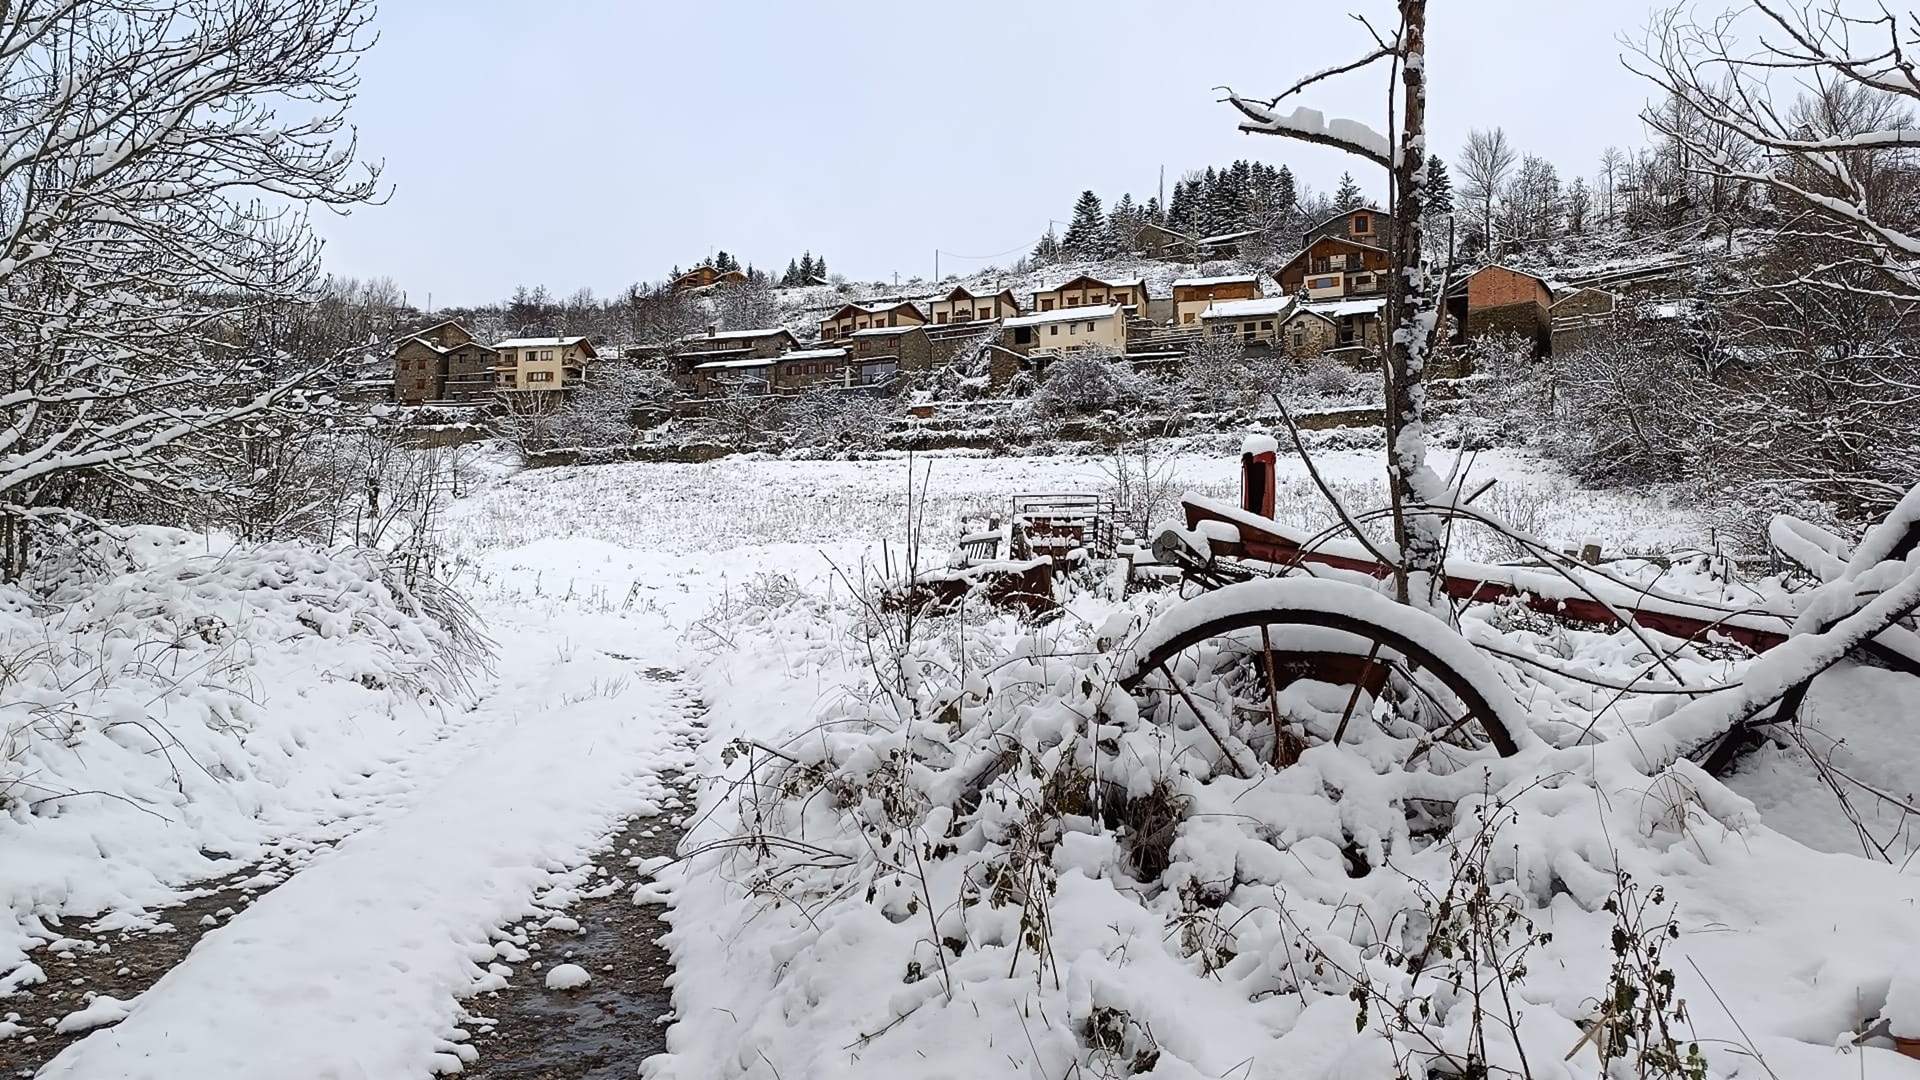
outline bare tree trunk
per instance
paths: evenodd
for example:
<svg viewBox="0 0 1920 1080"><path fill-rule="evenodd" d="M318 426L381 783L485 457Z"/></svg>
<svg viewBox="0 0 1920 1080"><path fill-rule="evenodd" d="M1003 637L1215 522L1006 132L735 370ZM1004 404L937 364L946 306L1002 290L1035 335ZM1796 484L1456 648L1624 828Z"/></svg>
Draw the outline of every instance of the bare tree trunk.
<svg viewBox="0 0 1920 1080"><path fill-rule="evenodd" d="M1421 265L1423 242L1426 86L1424 48L1426 0L1401 0L1400 74L1403 94L1397 157L1392 170L1393 224L1387 310L1388 344L1387 460L1394 504L1395 539L1402 556L1394 577L1398 600L1431 607L1442 572L1443 538L1436 518L1407 509L1422 504L1435 494L1425 459L1426 417L1425 364L1438 330L1441 297L1436 295Z"/></svg>

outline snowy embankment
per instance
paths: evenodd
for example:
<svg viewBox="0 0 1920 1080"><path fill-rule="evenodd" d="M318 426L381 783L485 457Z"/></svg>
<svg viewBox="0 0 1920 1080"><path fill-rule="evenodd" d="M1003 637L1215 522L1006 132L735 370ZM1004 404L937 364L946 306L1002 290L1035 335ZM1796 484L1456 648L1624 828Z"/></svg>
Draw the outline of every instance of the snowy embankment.
<svg viewBox="0 0 1920 1080"><path fill-rule="evenodd" d="M451 665L448 635L385 579L379 562L362 552L331 557L292 543L237 549L177 530L143 529L101 539L80 559L43 570L35 589L0 588L0 649L7 671L0 693L0 852L0 893L11 917L0 920L0 984L32 948L63 937L54 922L79 915L130 929L152 924L147 909L178 898L178 888L250 865L270 854L299 853L337 838L356 818L380 814L399 794L388 782L392 767L460 728L463 670Z"/></svg>
<svg viewBox="0 0 1920 1080"><path fill-rule="evenodd" d="M366 553L323 554L297 545L218 546L185 533L141 529L125 547L104 547L33 611L18 592L8 614L17 673L3 700L16 717L9 746L10 816L0 820L0 884L14 918L0 927L0 1013L24 1013L0 1035L0 1061L11 1039L105 1025L65 1050L42 1075L81 1077L419 1076L467 1061L461 999L513 979L542 980L542 959L499 939L500 927L569 904L590 851L622 818L657 813L665 771L687 765L691 719L660 671L678 663L677 630L653 609L592 610L585 596L541 603L523 594L517 553L468 568L491 582L479 591L480 617L500 648L495 672L453 662L467 652ZM134 931L113 947L137 952L141 929L169 930L162 906L266 855L291 852L293 875L208 933L186 960L133 1000L59 1006L38 982L68 943L55 921L76 920Z"/></svg>

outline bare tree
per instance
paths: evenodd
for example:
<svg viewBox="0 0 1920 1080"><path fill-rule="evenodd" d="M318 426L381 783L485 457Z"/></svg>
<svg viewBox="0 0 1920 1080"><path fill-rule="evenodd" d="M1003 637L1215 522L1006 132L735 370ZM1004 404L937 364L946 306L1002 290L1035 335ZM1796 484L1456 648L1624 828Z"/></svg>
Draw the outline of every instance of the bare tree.
<svg viewBox="0 0 1920 1080"><path fill-rule="evenodd" d="M1600 175L1603 181L1605 224L1611 228L1615 222L1615 197L1616 183L1626 167L1627 158L1617 147L1609 146L1602 153L1600 159Z"/></svg>
<svg viewBox="0 0 1920 1080"><path fill-rule="evenodd" d="M1494 235L1495 205L1516 162L1517 154L1501 127L1490 131L1472 130L1461 152L1457 168L1462 178L1461 195L1473 212L1471 220L1488 249L1495 247Z"/></svg>
<svg viewBox="0 0 1920 1080"><path fill-rule="evenodd" d="M1446 485L1426 463L1427 404L1424 369L1440 328L1445 282L1435 283L1422 261L1425 200L1426 0L1399 0L1397 32L1385 37L1368 25L1375 47L1357 59L1309 75L1272 99L1250 99L1228 92L1228 99L1247 119L1241 130L1333 146L1382 167L1390 173L1389 206L1392 228L1387 315L1387 362L1382 365L1386 388L1387 465L1395 538L1401 558L1394 571L1398 598L1450 619L1447 605L1438 602L1445 540L1441 519L1420 509L1447 501ZM1383 62L1390 67L1387 107L1388 135L1383 136L1364 123L1344 119L1329 121L1318 111L1302 107L1282 114L1281 102L1320 82Z"/></svg>
<svg viewBox="0 0 1920 1080"><path fill-rule="evenodd" d="M1889 207L1878 204L1872 178L1887 152L1905 155L1920 145L1920 133L1898 122L1892 113L1878 114L1887 126L1840 124L1836 120L1861 114L1844 108L1843 96L1826 95L1810 109L1776 100L1774 79L1797 75L1791 89L1797 98L1806 83L1821 87L1844 86L1871 97L1920 102L1920 77L1902 51L1920 40L1920 25L1912 14L1853 19L1833 0L1794 6L1777 0L1756 0L1751 7L1767 30L1758 49L1735 39L1735 14L1695 23L1680 9L1669 9L1655 19L1629 66L1667 93L1671 107L1647 112L1645 120L1676 146L1680 169L1718 182L1763 187L1812 230L1848 251L1846 261L1875 271L1887 290L1904 297L1920 297L1920 237L1889 216ZM1911 169L1910 159L1886 164Z"/></svg>
<svg viewBox="0 0 1920 1080"><path fill-rule="evenodd" d="M259 352L239 330L279 308L311 300L319 283L319 246L304 215L313 204L344 208L375 198L377 173L361 164L345 116L357 86L355 67L369 40L367 0L16 0L0 7L0 248L0 417L0 537L8 573L24 567L34 526L52 517L89 522L111 513L115 493L202 492L220 475L221 442L209 438L248 418L293 405L318 367Z"/></svg>

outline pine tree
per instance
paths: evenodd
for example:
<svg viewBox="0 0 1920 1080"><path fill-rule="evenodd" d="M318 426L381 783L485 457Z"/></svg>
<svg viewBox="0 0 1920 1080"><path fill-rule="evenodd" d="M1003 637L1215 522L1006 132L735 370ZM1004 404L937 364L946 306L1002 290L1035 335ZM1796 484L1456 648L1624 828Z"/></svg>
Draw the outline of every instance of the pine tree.
<svg viewBox="0 0 1920 1080"><path fill-rule="evenodd" d="M1357 208L1366 205L1366 199L1359 186L1350 173L1343 173L1334 200L1336 209L1343 211Z"/></svg>
<svg viewBox="0 0 1920 1080"><path fill-rule="evenodd" d="M1136 245L1142 220L1142 212L1134 202L1130 193L1124 193L1113 205L1108 217L1107 228L1107 246L1111 252L1120 253L1132 251Z"/></svg>
<svg viewBox="0 0 1920 1080"><path fill-rule="evenodd" d="M827 265L824 256L815 258L813 266L813 277L823 281L827 280Z"/></svg>
<svg viewBox="0 0 1920 1080"><path fill-rule="evenodd" d="M1060 245L1064 252L1075 257L1096 257L1104 252L1106 223L1098 196L1090 189L1084 191L1076 201L1070 223Z"/></svg>
<svg viewBox="0 0 1920 1080"><path fill-rule="evenodd" d="M1425 209L1434 220L1443 220L1453 213L1454 206L1450 176L1444 161L1435 154L1430 154L1427 166L1427 173L1423 193Z"/></svg>
<svg viewBox="0 0 1920 1080"><path fill-rule="evenodd" d="M799 284L811 284L817 275L817 270L815 261L810 251L803 252L798 268Z"/></svg>
<svg viewBox="0 0 1920 1080"><path fill-rule="evenodd" d="M1195 202L1192 181L1186 177L1176 182L1165 216L1165 224L1170 230L1192 236L1195 232Z"/></svg>
<svg viewBox="0 0 1920 1080"><path fill-rule="evenodd" d="M1148 199L1143 212L1143 217L1146 223L1165 226L1166 217L1157 195Z"/></svg>
<svg viewBox="0 0 1920 1080"><path fill-rule="evenodd" d="M796 260L790 258L789 265L786 269L781 279L781 285L787 287L803 284L798 264Z"/></svg>

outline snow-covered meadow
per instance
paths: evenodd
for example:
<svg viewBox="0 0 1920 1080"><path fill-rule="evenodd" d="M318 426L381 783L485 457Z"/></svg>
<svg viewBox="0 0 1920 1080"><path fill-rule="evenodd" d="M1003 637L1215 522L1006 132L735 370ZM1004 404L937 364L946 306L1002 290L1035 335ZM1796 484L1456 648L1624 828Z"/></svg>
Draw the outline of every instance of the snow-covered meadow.
<svg viewBox="0 0 1920 1080"><path fill-rule="evenodd" d="M1398 808L1387 767L1315 746L1296 767L1251 784L1220 776L1193 731L1116 718L1113 744L1147 765L1107 776L1060 741L1098 697L1115 618L1145 618L1166 598L1084 595L1043 628L998 615L927 624L918 694L963 693L920 780L951 796L953 760L1014 745L1032 761L959 838L923 846L916 874L878 873L867 855L923 832L864 838L833 795L753 827L840 853L854 872L755 858L728 845L745 830L741 746L771 747L868 777L897 743L873 710L876 672L854 600L866 569L901 560L914 520L933 563L962 531L1024 492L1102 492L1112 463L1095 456L1007 458L955 453L846 462L739 457L712 462L497 471L444 519L447 568L496 644L492 671L466 682L435 665L446 645L374 565L190 534L150 532L84 580L85 598L52 614L23 597L8 609L15 651L58 630L66 675L22 671L6 706L77 725L34 740L6 777L46 787L51 803L9 805L0 882L13 917L0 925L0 1013L13 1040L101 1024L52 1063L46 1076L416 1076L473 1062L468 1033L501 987L571 979L503 928L632 881L588 878L587 854L620 820L661 811L664 771L690 765L707 781L685 850L721 844L638 889L636 899L670 901L676 1021L653 1077L1023 1076L1098 1075L1330 1077L1388 1075L1379 1031L1360 1032L1340 975L1299 979L1289 948L1372 971L1383 995L1405 986L1360 945L1367 920L1391 927L1457 868ZM1608 981L1612 851L1646 891L1664 884L1681 933L1669 957L1718 1077L1769 1075L1732 1043L1758 1050L1778 1077L1913 1076L1913 1065L1879 1048L1831 1049L1846 1030L1905 994L1898 941L1920 928L1913 877L1864 860L1803 760L1767 751L1726 788L1703 776L1630 787L1573 776L1526 791L1499 815L1501 897L1554 940L1531 947L1520 993L1528 1038L1570 1049ZM1615 553L1708 546L1709 526L1662 492L1586 492L1526 454L1490 451L1470 463L1498 511L1557 543L1599 538ZM60 956L117 933L116 952L167 924L163 905L272 864L187 959L130 1002L61 985ZM1661 717L1671 703L1507 672L1543 739L1575 746L1580 721L1614 737ZM1107 781L1167 792L1184 809L1150 875L1127 834L1050 788L1085 769ZM1475 639L1530 647L1600 676L1632 676L1643 656L1619 635L1563 632L1489 616L1469 621ZM1170 488L1230 498L1238 475L1233 445L1170 453ZM1316 460L1350 506L1378 502L1378 452L1329 450ZM1815 716L1885 708L1900 691L1860 671L1822 686ZM1897 788L1904 748L1884 735L1844 760L1870 782ZM1280 518L1304 526L1326 522L1302 469L1283 462ZM1029 866L1022 900L974 896L985 868ZM700 751L671 679L680 674L708 706L712 737ZM1341 706L1296 687L1287 705L1307 718ZM1591 1053L1532 1075L1594 1078ZM1724 679L1734 662L1695 659L1689 677ZM160 739L115 716L167 716ZM1463 534L1460 554L1502 554ZM1348 844L1376 868L1355 879ZM1376 732L1366 754L1398 745Z"/></svg>

